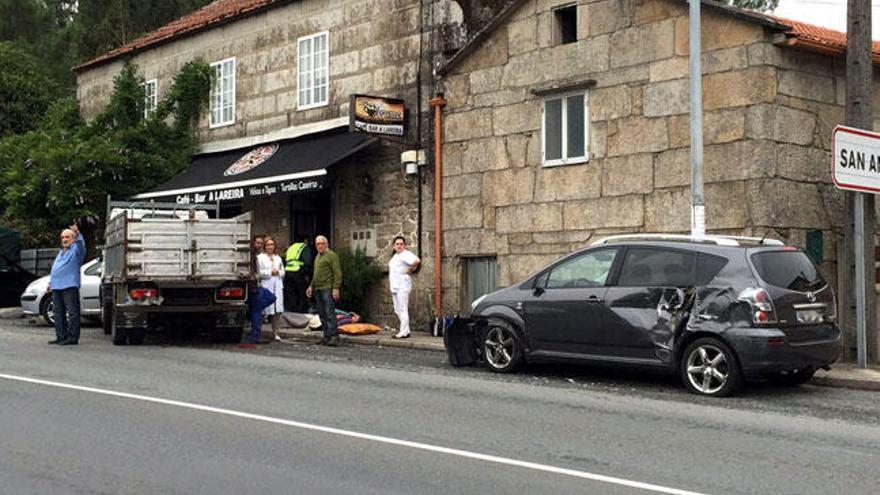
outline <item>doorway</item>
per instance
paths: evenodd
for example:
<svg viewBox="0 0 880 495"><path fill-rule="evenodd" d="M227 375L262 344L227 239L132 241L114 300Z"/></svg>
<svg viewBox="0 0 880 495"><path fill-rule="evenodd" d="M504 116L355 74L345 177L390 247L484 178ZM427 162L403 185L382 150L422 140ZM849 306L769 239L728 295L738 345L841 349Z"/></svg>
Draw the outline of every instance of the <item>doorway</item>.
<svg viewBox="0 0 880 495"><path fill-rule="evenodd" d="M330 191L319 191L314 193L290 194L290 226L291 244L307 236L313 244L314 236L321 235L326 236L333 246L332 205Z"/></svg>

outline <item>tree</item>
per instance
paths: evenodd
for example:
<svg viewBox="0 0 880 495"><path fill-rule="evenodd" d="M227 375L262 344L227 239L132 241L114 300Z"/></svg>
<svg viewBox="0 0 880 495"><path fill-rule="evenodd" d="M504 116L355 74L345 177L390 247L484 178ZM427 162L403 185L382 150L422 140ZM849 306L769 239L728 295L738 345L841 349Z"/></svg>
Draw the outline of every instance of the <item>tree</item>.
<svg viewBox="0 0 880 495"><path fill-rule="evenodd" d="M80 61L85 61L129 42L152 30L207 4L211 0L156 0L152 1L134 0L80 0L77 5L77 14L75 18L76 46Z"/></svg>
<svg viewBox="0 0 880 495"><path fill-rule="evenodd" d="M71 98L58 101L52 105L39 128L0 140L0 181L6 185L0 192L0 207L4 222L20 231L25 245L55 244L57 229L76 219L81 221L87 234L93 236L99 231L106 204L106 196L125 197L144 191L169 178L188 165L196 149L194 129L200 115L207 106L211 80L210 66L199 60L187 63L175 78L171 88L150 117L143 118L143 91L140 85L143 81L133 64L126 64L114 81L114 90L107 108L89 124L80 117L76 101Z"/></svg>
<svg viewBox="0 0 880 495"><path fill-rule="evenodd" d="M9 42L0 42L0 138L9 134L26 132L36 128L46 112L53 97L53 84L46 75L39 70L37 61L28 53Z"/></svg>

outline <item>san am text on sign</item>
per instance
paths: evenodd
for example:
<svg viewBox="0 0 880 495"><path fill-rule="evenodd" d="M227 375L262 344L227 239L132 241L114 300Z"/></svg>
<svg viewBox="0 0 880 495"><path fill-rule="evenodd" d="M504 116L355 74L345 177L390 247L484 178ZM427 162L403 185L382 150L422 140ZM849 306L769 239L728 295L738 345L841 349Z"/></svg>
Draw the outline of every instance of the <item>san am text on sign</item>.
<svg viewBox="0 0 880 495"><path fill-rule="evenodd" d="M861 192L880 193L880 134L860 129L843 126L837 126L834 130L832 136L832 154L833 158L832 177L835 184L838 188Z"/></svg>

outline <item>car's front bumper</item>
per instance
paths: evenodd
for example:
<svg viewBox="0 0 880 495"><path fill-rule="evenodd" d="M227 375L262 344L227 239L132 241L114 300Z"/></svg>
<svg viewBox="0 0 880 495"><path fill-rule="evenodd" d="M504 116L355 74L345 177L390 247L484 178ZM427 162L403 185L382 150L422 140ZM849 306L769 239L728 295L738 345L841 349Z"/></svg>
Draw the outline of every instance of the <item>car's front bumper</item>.
<svg viewBox="0 0 880 495"><path fill-rule="evenodd" d="M828 366L837 360L841 352L841 334L837 325L829 324L814 332L812 338L799 340L791 339L789 335L798 329L760 328L746 328L732 329L726 336L735 351L740 362L741 369L746 377L759 377L781 372Z"/></svg>
<svg viewBox="0 0 880 495"><path fill-rule="evenodd" d="M24 315L39 315L40 311L40 298L38 294L28 294L26 293L21 295L20 302Z"/></svg>

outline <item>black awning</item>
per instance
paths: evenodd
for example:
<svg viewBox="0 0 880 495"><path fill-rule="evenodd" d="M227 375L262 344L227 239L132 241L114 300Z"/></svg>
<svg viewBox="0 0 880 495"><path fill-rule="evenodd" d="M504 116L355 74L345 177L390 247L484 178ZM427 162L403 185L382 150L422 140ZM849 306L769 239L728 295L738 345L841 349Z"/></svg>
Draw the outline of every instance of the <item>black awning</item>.
<svg viewBox="0 0 880 495"><path fill-rule="evenodd" d="M375 141L373 137L365 134L342 131L333 131L272 143L266 143L251 147L195 156L190 166L180 174L150 191L136 195L133 199L171 201L179 204L208 203L284 193L319 190L326 187L327 168Z"/></svg>

